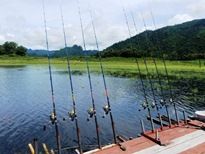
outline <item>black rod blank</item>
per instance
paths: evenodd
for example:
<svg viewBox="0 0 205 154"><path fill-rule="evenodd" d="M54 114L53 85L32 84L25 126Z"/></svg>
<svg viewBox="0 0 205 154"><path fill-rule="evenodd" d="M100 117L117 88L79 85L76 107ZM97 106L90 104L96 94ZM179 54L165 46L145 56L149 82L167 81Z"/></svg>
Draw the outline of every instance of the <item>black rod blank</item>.
<svg viewBox="0 0 205 154"><path fill-rule="evenodd" d="M114 120L111 110L111 106L109 97L107 88L107 84L106 83L104 70L102 62L102 57L99 49L99 45L97 37L96 30L93 18L92 12L90 10L90 15L91 17L93 30L96 44L97 49L98 53L99 59L100 64L101 72L103 79L104 88L106 95L107 103L110 111L109 114L110 112L110 117L112 126L113 136L114 142L117 143L116 137L116 133Z"/></svg>
<svg viewBox="0 0 205 154"><path fill-rule="evenodd" d="M158 78L158 82L160 86L160 92L162 93L160 93L163 100L160 100L160 103L162 106L165 101L165 98L163 92L162 83L159 75L159 71L155 60L156 59L152 58L155 68ZM149 46L148 36L147 32L147 28L143 15L142 16L143 22L146 33L146 38L147 46ZM166 104L165 107L168 119L169 119L169 126L171 126L171 121L169 112L168 107ZM153 96L155 96L154 92L153 94L153 89L152 82L150 82ZM159 110L158 107L158 105L156 105L157 109L158 110ZM159 113L160 115L159 111L158 112L159 119L160 117ZM154 97L155 101L156 103L156 100Z"/></svg>
<svg viewBox="0 0 205 154"><path fill-rule="evenodd" d="M177 111L176 104L173 99L173 94L171 84L169 78L169 76L167 68L166 62L164 58L164 56L162 56L162 59L165 71L168 84L169 88L170 96L171 98L169 100L171 104L172 102L174 107L176 119L178 124L179 124L179 120ZM151 10L151 15L155 30L157 30L156 25L155 19L153 14ZM158 46L157 45L158 49L159 51L160 49L160 47L158 43L159 43L158 35L155 36Z"/></svg>
<svg viewBox="0 0 205 154"><path fill-rule="evenodd" d="M46 15L45 10L45 5L44 0L42 0L43 12L44 25L45 31L46 46L47 50L47 56L48 60L49 72L50 82L51 90L52 100L53 112L51 114L50 118L52 123L55 124L56 140L57 144L58 154L61 154L61 147L60 136L58 124L57 119L56 107L55 102L54 90L53 83L52 73L51 66L51 60L49 52L48 34L47 27Z"/></svg>
<svg viewBox="0 0 205 154"><path fill-rule="evenodd" d="M71 94L72 99L73 109L75 116L75 123L76 127L77 139L80 153L84 153L82 151L81 141L80 130L77 117L76 108L76 104L74 92L73 83L71 70L70 61L68 53L67 39L66 36L65 27L63 14L62 5L61 3L60 7L61 19L62 23L62 27L64 39L64 43L66 52L67 66L69 77L70 84Z"/></svg>
<svg viewBox="0 0 205 154"><path fill-rule="evenodd" d="M89 82L90 90L91 97L93 110L93 113L95 121L96 133L97 137L98 147L101 148L100 135L99 125L98 122L96 113L96 109L95 104L93 92L92 82L91 80L90 69L87 56L86 46L85 39L85 35L83 27L82 17L81 14L81 10L79 0L77 0L78 6L78 12L80 20L81 31L82 35L84 49L85 51L83 52L85 52L84 56L85 58L87 70Z"/></svg>
<svg viewBox="0 0 205 154"><path fill-rule="evenodd" d="M143 79L142 80L142 75L138 60L136 57L135 60L136 62L139 75L141 84L143 91L145 101L144 108L147 108L150 119L151 118L150 122L151 122L152 131L154 131L154 126L152 121L152 117L150 107L147 96L146 91L146 90ZM124 7L123 10L123 11L125 19L126 24L128 29L130 39L132 37L131 34L130 28L127 15ZM133 46L130 47L133 49ZM139 46L139 43L138 44Z"/></svg>

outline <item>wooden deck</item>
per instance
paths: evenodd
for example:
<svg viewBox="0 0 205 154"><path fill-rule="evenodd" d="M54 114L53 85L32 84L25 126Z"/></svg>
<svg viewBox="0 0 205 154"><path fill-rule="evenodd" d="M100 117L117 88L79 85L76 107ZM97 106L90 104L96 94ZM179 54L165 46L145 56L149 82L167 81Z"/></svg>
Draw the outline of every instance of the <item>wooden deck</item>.
<svg viewBox="0 0 205 154"><path fill-rule="evenodd" d="M181 122L179 126L172 126L171 128L165 127L164 126L163 130L159 129L154 132L147 132L142 136L138 138L121 143L122 146L126 148L125 152L121 149L119 145L112 145L102 148L104 149L99 150L99 149L87 152L84 154L171 154L205 154L205 132L203 128L204 128L205 124L200 122L196 120L192 121L191 121L186 125L182 123ZM158 140L160 144L161 142L161 145L158 144Z"/></svg>

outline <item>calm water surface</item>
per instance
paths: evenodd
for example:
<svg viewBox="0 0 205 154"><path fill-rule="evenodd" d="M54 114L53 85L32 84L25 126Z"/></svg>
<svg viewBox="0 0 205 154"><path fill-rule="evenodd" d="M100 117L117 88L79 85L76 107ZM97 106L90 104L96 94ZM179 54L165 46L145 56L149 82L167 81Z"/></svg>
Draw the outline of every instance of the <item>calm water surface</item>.
<svg viewBox="0 0 205 154"><path fill-rule="evenodd" d="M24 153L28 151L27 144L32 141L34 137L39 139L39 142L48 144L49 147L55 147L55 132L51 124L49 126L49 115L52 110L49 77L47 67L41 66L27 66L18 68L8 67L0 67L0 154L12 154L16 152ZM145 110L139 111L144 100L141 88L140 81L136 79L122 78L108 76L106 79L108 86L113 115L115 121L117 134L123 135L127 137L135 137L141 132L140 119L146 119L147 112ZM68 79L68 75L63 73L61 69L54 68L53 71L53 75L56 104L63 146L73 146L77 145L75 127L74 123L68 120L63 122L63 118L67 116L67 112L72 109L72 103L70 95L71 94ZM94 121L92 120L87 123L87 109L91 106L91 102L87 74L73 76L74 88L77 106L77 111L83 146L85 151L88 145L96 145L96 137ZM172 84L177 97L177 98L184 107L179 107L180 111L184 108L191 113L196 109L201 109L205 106L204 104L205 86L203 82L189 81L176 81ZM109 117L102 118L103 114L102 108L106 103L105 95L103 87L102 77L96 74L92 74L93 87L98 119L100 127L101 133L100 133L102 144L108 144L113 142L111 126ZM150 128L149 122L145 122L146 126L146 130ZM149 99L152 100L152 96L150 91L148 91ZM47 125L47 131L43 131L43 125ZM170 114L173 114L173 110L170 106ZM152 108L153 114L156 115L156 111ZM161 113L164 113L164 109L161 109ZM160 98L158 95L157 97L158 101ZM164 92L168 95L168 91ZM144 82L148 85L147 81Z"/></svg>

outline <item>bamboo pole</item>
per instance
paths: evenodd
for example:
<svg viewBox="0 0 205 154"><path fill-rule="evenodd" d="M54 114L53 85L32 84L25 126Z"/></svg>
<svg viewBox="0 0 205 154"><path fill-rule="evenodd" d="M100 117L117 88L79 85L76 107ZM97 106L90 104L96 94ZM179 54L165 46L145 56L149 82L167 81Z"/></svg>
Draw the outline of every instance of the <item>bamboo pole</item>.
<svg viewBox="0 0 205 154"><path fill-rule="evenodd" d="M35 151L33 145L29 143L28 146L31 153L31 154L35 154Z"/></svg>
<svg viewBox="0 0 205 154"><path fill-rule="evenodd" d="M49 154L49 151L45 143L42 144L45 154Z"/></svg>

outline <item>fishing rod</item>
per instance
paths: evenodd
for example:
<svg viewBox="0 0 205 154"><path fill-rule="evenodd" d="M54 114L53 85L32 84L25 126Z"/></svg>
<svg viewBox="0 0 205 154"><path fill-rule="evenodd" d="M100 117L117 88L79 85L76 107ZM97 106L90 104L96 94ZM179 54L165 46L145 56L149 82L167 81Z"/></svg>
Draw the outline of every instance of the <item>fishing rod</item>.
<svg viewBox="0 0 205 154"><path fill-rule="evenodd" d="M158 82L160 86L160 93L162 100L161 98L160 103L163 107L165 104L165 107L168 119L169 125L170 127L171 125L171 121L169 112L168 107L165 103L165 97L163 92L162 83L161 79L160 78L158 67L155 59L153 58L152 58L155 68L158 78ZM136 32L137 34L138 32L135 20L132 11L131 14L134 25ZM158 113L159 118L161 121L160 116L158 105L156 105L156 106ZM147 32L146 24L144 19L143 17L143 22L146 30ZM151 81L150 83L152 88L150 89L153 89L153 86ZM139 39L138 41L138 47L139 45ZM148 39L147 42L148 44ZM152 93L154 94L153 91Z"/></svg>
<svg viewBox="0 0 205 154"><path fill-rule="evenodd" d="M79 0L77 0L78 6L78 12L80 20L81 32L82 33L83 45L85 52L84 56L85 58L87 70L89 82L90 90L91 97L92 103L92 107L88 109L88 113L91 119L92 118L94 117L95 121L96 133L97 137L98 147L101 148L100 133L99 125L98 122L96 113L96 109L95 104L93 92L92 82L91 80L90 69L87 56L86 46L85 39L85 35L83 27L82 17L81 12L80 4Z"/></svg>
<svg viewBox="0 0 205 154"><path fill-rule="evenodd" d="M53 82L52 73L51 64L51 60L49 52L48 34L47 27L46 15L45 8L45 4L44 0L42 0L43 14L44 24L45 32L46 46L47 50L47 54L49 69L50 85L51 89L52 103L53 110L50 116L50 120L53 125L55 125L56 141L57 146L58 154L61 154L61 147L60 134L58 125L56 109L55 99L54 92Z"/></svg>
<svg viewBox="0 0 205 154"><path fill-rule="evenodd" d="M102 62L102 57L100 52L98 40L96 32L95 24L94 23L93 16L91 11L90 9L90 14L92 22L92 26L94 34L95 40L96 45L98 53L100 66L101 70L101 72L103 79L104 88L106 96L107 101L107 105L104 106L103 109L106 115L108 115L109 113L110 117L112 126L113 135L114 143L117 143L116 137L116 133L114 119L112 114L111 109L110 99L108 93L107 85L106 83L104 70Z"/></svg>
<svg viewBox="0 0 205 154"><path fill-rule="evenodd" d="M171 104L173 104L175 112L176 119L178 124L179 124L179 120L177 111L176 104L173 99L173 97L174 99L173 94L170 81L167 67L165 60L163 55L162 54L162 59L165 71L168 84L170 96L171 98L169 100ZM157 30L156 25L155 19L153 14L151 10L151 16L155 30ZM158 35L156 35L156 41L159 42L158 37ZM159 51L161 50L159 45L157 46Z"/></svg>
<svg viewBox="0 0 205 154"><path fill-rule="evenodd" d="M156 96L154 91L154 87L152 82L151 79L150 75L151 77L151 75L148 68L147 62L146 55L144 55L143 59L145 66L148 78L149 83L151 87L151 92L153 97L154 105L156 105L157 109L158 110L159 110L157 106L158 106L157 103ZM147 30L146 25L143 15L142 16L143 22L145 29L146 32ZM147 39L147 34L146 37ZM147 42L148 44L148 39Z"/></svg>
<svg viewBox="0 0 205 154"><path fill-rule="evenodd" d="M151 125L153 132L154 130L154 125L152 121L153 118L152 118L150 106L147 96L146 90L144 82L142 78L142 75L138 60L136 57L135 59L137 66L140 79L141 84L143 91L145 101L142 105L145 110L147 108L149 116L151 119ZM127 15L124 7L123 6L123 11L125 19L125 20L129 34L130 40L132 36L131 37L131 32L129 24ZM130 47L133 49L133 46ZM153 107L152 104L151 106Z"/></svg>
<svg viewBox="0 0 205 154"><path fill-rule="evenodd" d="M65 27L63 12L62 8L62 4L60 2L60 10L61 16L62 28L64 40L64 43L66 52L67 66L69 77L71 93L73 108L71 112L69 112L69 116L72 121L76 120L75 121L77 137L78 144L80 153L82 154L83 152L82 148L81 143L80 128L79 127L77 115L76 110L76 103L74 91L73 84L71 69L70 61L68 53L68 50L67 41Z"/></svg>
<svg viewBox="0 0 205 154"><path fill-rule="evenodd" d="M168 72L165 59L164 60L164 56L162 56L162 59L165 71L166 77L167 78L169 78ZM154 16L152 11L151 10L151 15L154 27L155 27L155 30L157 30L156 23ZM157 33L158 34L156 31L156 39L158 46L157 45L159 52L161 50L159 45L159 41ZM173 91L170 89L171 85L169 81L168 82L170 86L169 87L169 91ZM193 111L193 107L189 106L187 107L191 108ZM178 105L182 105L180 104L178 103ZM173 92L168 92L171 93ZM170 95L171 97L171 94Z"/></svg>
<svg viewBox="0 0 205 154"><path fill-rule="evenodd" d="M150 76L151 76L151 75L148 68L147 62L146 55L144 55L143 59L145 66L145 67L147 74L148 80L150 85L151 91L153 98L153 106L156 106L157 111L159 119L161 124L161 129L163 126L160 112L159 110L160 110L158 102L157 104L156 95L154 90L154 86ZM144 26L146 33L145 31L146 35L146 41L148 46L147 33L147 28L143 15L141 14L141 15L143 22ZM134 21L134 16L132 15L133 20L134 24L135 27L136 25L135 20ZM156 68L156 64L155 62L155 66ZM135 28L137 30L136 26ZM157 68L156 69L157 71ZM157 72L158 74L158 71Z"/></svg>

